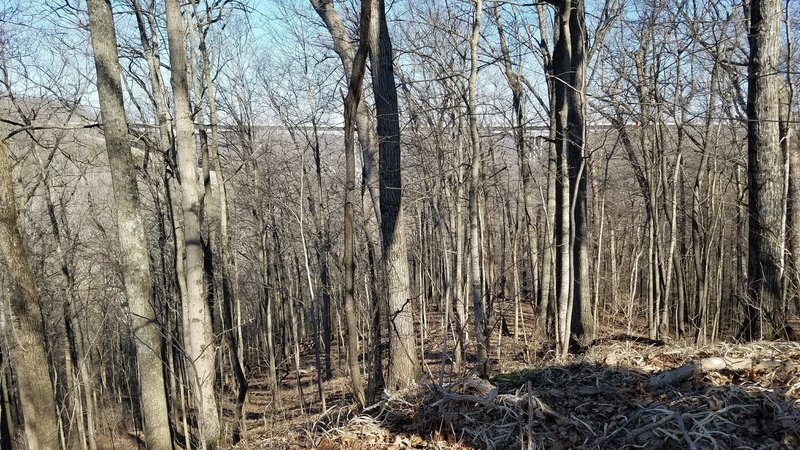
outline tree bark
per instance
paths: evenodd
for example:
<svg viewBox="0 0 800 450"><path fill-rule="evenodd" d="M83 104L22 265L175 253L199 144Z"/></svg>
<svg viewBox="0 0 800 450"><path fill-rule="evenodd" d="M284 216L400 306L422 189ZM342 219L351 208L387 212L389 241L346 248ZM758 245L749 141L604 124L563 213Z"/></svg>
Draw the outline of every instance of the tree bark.
<svg viewBox="0 0 800 450"><path fill-rule="evenodd" d="M466 177L466 170L465 139L463 135L463 120L459 114L456 141L456 153L455 162L457 177L456 183L455 206L453 216L455 224L455 239L456 255L454 265L456 322L456 341L454 351L454 367L455 371L461 371L466 348L467 331L466 331L468 312L466 298L467 292L467 279L465 259L466 233L464 215L464 204Z"/></svg>
<svg viewBox="0 0 800 450"><path fill-rule="evenodd" d="M476 97L478 64L477 58L478 44L480 36L480 21L482 13L482 0L477 0L474 15L470 45L471 62L468 83L468 103L470 142L472 154L471 159L468 212L470 223L470 244L471 298L475 325L478 372L482 375L486 375L488 367L489 347L489 342L487 334L486 315L483 303L483 290L481 272L482 261L480 251L481 247L480 218L479 202L482 191L481 187L482 159L480 141L477 122L477 101Z"/></svg>
<svg viewBox="0 0 800 450"><path fill-rule="evenodd" d="M555 111L555 137L560 180L557 201L561 207L557 209L556 238L560 256L557 273L559 289L559 332L560 350L562 355L568 352L569 343L573 336L580 340L585 335L592 335L591 284L589 270L588 220L585 139L586 51L585 13L583 0L562 0L554 3L557 7L553 60Z"/></svg>
<svg viewBox="0 0 800 450"><path fill-rule="evenodd" d="M228 222L229 216L226 178L223 172L219 154L219 137L218 114L215 92L215 86L211 71L211 63L205 37L201 41L201 48L203 63L203 81L208 99L209 115L211 132L210 155L216 177L219 196L219 238L216 242L216 249L212 243L212 251L218 250L220 260L219 264L222 282L222 296L224 319L230 329L224 331L229 345L232 359L232 367L238 388L236 400L236 425L233 438L234 443L238 442L246 431L246 421L244 415L244 410L248 395L248 382L245 372L241 325L235 316L239 317L240 303L239 304L237 280L232 270L235 266L234 253L230 250L231 244L231 238L228 231Z"/></svg>
<svg viewBox="0 0 800 450"><path fill-rule="evenodd" d="M550 309L557 310L557 303L554 299L558 286L554 284L556 270L556 243L555 238L556 202L556 196L558 172L555 142L555 123L556 119L555 86L553 56L547 40L547 14L544 3L536 3L536 8L540 37L539 44L549 97L548 102L549 109L548 113L549 121L548 140L546 145L547 153L547 199L543 199L545 218L544 249L544 260L542 264L541 283L541 289L538 320L540 335L545 336L549 330L556 331L557 326L549 326L556 323L556 314L550 314ZM553 30L553 39L557 39L556 26Z"/></svg>
<svg viewBox="0 0 800 450"><path fill-rule="evenodd" d="M795 97L795 80L791 74L787 74L781 94L780 106L780 140L783 154L789 166L786 205L786 237L787 259L785 272L787 275L784 282L787 308L787 324L794 322L794 326L788 326L788 332L790 339L797 339L799 330L795 329L800 310L800 152L797 146L795 116L792 107ZM794 67L794 48L790 40L793 32L791 17L791 8L787 3L787 8L783 14L783 24L785 36L789 40L787 44L785 61L786 67Z"/></svg>
<svg viewBox="0 0 800 450"><path fill-rule="evenodd" d="M93 0L88 3L91 36L97 75L97 84L106 146L112 178L122 269L136 351L145 438L149 448L172 448L163 371L161 329L157 322L153 300L153 289L149 266L150 260L140 208L138 188L128 135L128 126L124 108L119 63L111 4L106 0Z"/></svg>
<svg viewBox="0 0 800 450"><path fill-rule="evenodd" d="M555 284L557 288L557 330L556 337L558 353L563 356L568 353L571 330L570 316L572 292L571 233L570 203L571 183L568 158L569 150L568 134L569 104L566 97L566 90L569 89L571 56L569 17L572 12L569 0L557 2L556 23L553 28L554 36L553 69L553 83L551 95L554 99L554 113L550 118L556 123L551 123L551 128L554 132L556 164L556 195L555 228L556 261Z"/></svg>
<svg viewBox="0 0 800 450"><path fill-rule="evenodd" d="M585 148L585 132L587 43L584 0L573 0L570 5L573 9L569 19L569 36L571 49L570 72L570 82L566 89L567 102L569 106L568 123L568 157L570 182L571 214L573 239L574 283L572 298L572 333L578 340L593 334L593 323L591 301L591 283L589 269L590 252L588 227L587 162L588 155Z"/></svg>
<svg viewBox="0 0 800 450"><path fill-rule="evenodd" d="M201 186L197 177L197 158L193 133L194 129L191 116L186 65L185 32L178 0L166 0L168 42L171 65L171 82L174 98L177 157L180 174L184 223L186 298L187 304L184 308L184 331L190 379L199 416L199 423L202 440L213 447L221 444L220 422L214 389L216 348L210 312L205 297L204 264L201 237L201 214L200 192Z"/></svg>
<svg viewBox="0 0 800 450"><path fill-rule="evenodd" d="M780 273L783 267L783 236L782 217L784 185L783 180L783 157L779 140L779 87L780 77L778 68L781 4L780 0L751 0L748 6L750 56L749 54L747 113L748 122L749 228L748 286L750 297L742 336L748 339L771 339L785 336L785 299L781 291Z"/></svg>
<svg viewBox="0 0 800 450"><path fill-rule="evenodd" d="M412 301L410 297L409 274L401 174L401 159L399 113L391 42L387 25L384 0L376 0L373 10L369 43L379 142L379 156L380 201L383 260L383 266L388 292L389 346L390 353L387 388L391 390L401 389L414 381L419 370L415 341Z"/></svg>
<svg viewBox="0 0 800 450"><path fill-rule="evenodd" d="M11 370L6 362L4 355L0 351L0 364L4 369L0 371L0 449L5 450L15 450L15 440L16 432L14 424L14 416L12 412L13 406L13 400L6 381L7 373ZM0 289L4 288L1 277L0 279ZM0 316L4 316L5 312L0 310ZM0 322L5 322L1 318ZM0 325L0 329L5 328Z"/></svg>
<svg viewBox="0 0 800 450"><path fill-rule="evenodd" d="M361 407L366 406L366 401L358 358L358 330L354 298L355 282L354 239L354 207L356 199L354 140L354 125L362 93L362 86L369 49L367 39L362 38L357 52L353 60L353 64L348 81L348 89L344 104L344 132L346 177L345 184L344 229L344 252L345 286L344 308L348 334L347 339L348 363L354 396ZM371 1L362 0L361 13L361 37L369 36L370 16L372 9Z"/></svg>
<svg viewBox="0 0 800 450"><path fill-rule="evenodd" d="M45 343L44 325L39 302L39 294L22 237L18 227L16 201L13 185L11 167L5 142L0 139L0 248L5 259L12 294L9 299L12 316L12 329L17 343L10 348L12 366L16 372L17 388L25 425L24 429L28 447L32 450L54 450L59 447L58 430L58 419L55 408L53 386L49 374Z"/></svg>

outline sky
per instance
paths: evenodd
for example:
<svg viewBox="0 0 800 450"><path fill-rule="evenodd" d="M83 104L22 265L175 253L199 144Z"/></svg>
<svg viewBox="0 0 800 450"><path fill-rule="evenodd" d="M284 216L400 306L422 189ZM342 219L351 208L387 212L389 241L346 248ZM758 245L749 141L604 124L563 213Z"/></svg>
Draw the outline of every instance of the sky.
<svg viewBox="0 0 800 450"><path fill-rule="evenodd" d="M224 24L217 24L211 38L219 96L232 105L237 95L254 99L257 120L271 125L279 121L274 111L276 102L289 108L299 122L313 116L330 125L341 125L342 70L337 58L330 49L330 38L307 0L245 0L235 9L229 8ZM3 42L2 59L12 91L19 95L73 99L96 110L97 101L94 86L94 69L86 23L85 0L0 0L0 36ZM438 76L434 62L446 63L446 59L467 49L466 39L474 8L472 2L464 0L389 1L389 25L395 45L398 82L421 99L437 95L430 80ZM482 104L482 124L505 124L510 102L508 87L498 63L497 33L491 14L492 2L486 2L483 18L478 96ZM542 66L535 53L538 24L532 7L512 8L505 6L503 19L513 52L523 56L516 58L540 98L547 99ZM135 55L139 45L134 19L125 0L113 1L123 70L146 80L146 65ZM641 44L636 24L645 17L641 1L628 1L609 38L631 50ZM590 90L611 80L612 68L629 63L617 56L599 52L591 69ZM147 120L147 94L135 82L135 77L126 76L128 114L135 120ZM540 124L546 121L546 113L530 95L527 103L529 121ZM587 0L587 19L592 36L603 0ZM657 17L657 23L665 30L677 30L686 24L668 22L665 17ZM163 77L168 81L167 54L162 34ZM666 37L663 44L673 47L680 44ZM144 116L131 103L132 98L141 106ZM344 13L354 28L353 13ZM701 71L692 75L702 82L704 75ZM346 0L352 12L356 4L354 0ZM702 48L695 59L692 64L701 62ZM432 49L429 44L432 38L440 39ZM337 10L345 11L342 3L337 3ZM422 71L420 62L425 62L428 68ZM709 2L697 1L701 8ZM667 64L663 70L676 70ZM453 31L456 37L446 37ZM464 65L462 75L469 69Z"/></svg>

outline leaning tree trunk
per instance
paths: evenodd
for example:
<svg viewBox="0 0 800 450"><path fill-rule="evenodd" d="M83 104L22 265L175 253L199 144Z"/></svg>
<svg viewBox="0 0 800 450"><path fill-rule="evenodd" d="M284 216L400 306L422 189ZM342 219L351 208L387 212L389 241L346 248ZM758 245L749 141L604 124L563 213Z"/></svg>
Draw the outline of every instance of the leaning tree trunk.
<svg viewBox="0 0 800 450"><path fill-rule="evenodd" d="M140 208L138 189L128 133L128 127L123 102L120 71L113 18L110 2L103 0L90 0L88 4L91 36L97 74L97 83L105 140L112 180L123 276L136 352L142 410L146 443L151 448L171 448L172 442L170 433L166 394L163 374L161 330L157 322L153 302L153 290L149 267L150 260Z"/></svg>
<svg viewBox="0 0 800 450"><path fill-rule="evenodd" d="M381 217L378 205L379 194L378 189L379 183L378 174L375 170L378 149L375 133L375 122L368 109L366 102L359 102L354 118L359 143L361 147L363 160L362 177L373 204L376 220L380 221ZM357 50L347 32L340 15L334 8L334 0L310 0L313 7L325 24L333 41L333 47L340 59L347 79L350 79Z"/></svg>
<svg viewBox="0 0 800 450"><path fill-rule="evenodd" d="M402 388L413 382L419 370L416 351L412 305L409 283L409 275L401 175L401 164L399 112L392 54L392 47L387 27L384 0L376 0L377 12L373 8L370 36L370 51L379 144L380 203L383 259L383 267L388 290L389 348L390 353L387 388L394 390Z"/></svg>
<svg viewBox="0 0 800 450"><path fill-rule="evenodd" d="M381 218L379 204L379 186L378 173L375 169L378 157L378 147L374 120L365 103L359 101L353 119L362 153L363 164L362 171L362 213L364 224L369 224L369 216L374 216L379 225ZM347 80L351 79L357 50L348 35L340 16L334 8L333 0L311 0L311 4L325 24L332 38L334 50L340 58ZM371 296L373 303L370 307L373 321L372 330L372 356L367 395L373 398L383 385L381 332L380 328L381 318L380 304L378 296ZM375 256L375 243L379 232L377 228L365 226L367 238L368 254ZM372 206L369 212L364 206L365 193L369 194ZM377 279L373 276L374 272L371 263L371 289L375 292Z"/></svg>
<svg viewBox="0 0 800 450"><path fill-rule="evenodd" d="M177 156L180 173L184 224L186 296L184 324L185 344L190 378L199 417L199 423L202 439L212 446L217 445L221 438L219 417L214 389L215 369L215 340L210 313L205 299L204 258L201 240L200 201L200 185L196 174L197 160L193 134L194 130L191 116L186 65L185 35L181 11L177 0L166 0L168 41L171 65L171 82L174 100Z"/></svg>
<svg viewBox="0 0 800 450"><path fill-rule="evenodd" d="M747 107L748 125L749 227L748 285L750 297L742 336L748 339L775 338L785 335L785 299L781 291L780 275L783 265L783 248L782 211L784 187L783 182L783 157L779 143L779 86L780 78L778 67L781 2L777 0L751 0L748 7L750 52L748 70L748 90Z"/></svg>
<svg viewBox="0 0 800 450"><path fill-rule="evenodd" d="M22 237L17 224L17 212L10 163L5 142L0 139L0 248L5 259L12 294L9 298L12 316L12 330L17 344L10 348L11 362L15 371L20 404L25 424L25 437L29 448L33 450L46 449L57 449L59 445L58 420L54 403L53 385L49 375L45 343L44 326L37 287Z"/></svg>

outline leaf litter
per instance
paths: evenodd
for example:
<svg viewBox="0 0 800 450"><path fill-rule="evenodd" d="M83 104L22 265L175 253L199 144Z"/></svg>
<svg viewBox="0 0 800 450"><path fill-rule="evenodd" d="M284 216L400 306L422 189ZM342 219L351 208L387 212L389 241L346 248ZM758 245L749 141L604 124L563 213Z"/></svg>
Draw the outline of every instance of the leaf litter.
<svg viewBox="0 0 800 450"><path fill-rule="evenodd" d="M485 380L470 373L440 385L437 377L423 377L418 384L389 395L359 413L351 406L332 408L322 414L309 429L279 441L266 441L249 448L382 449L640 449L800 449L800 342L759 342L742 345L716 344L696 348L689 346L650 346L629 342L608 342L591 347L586 353L563 361L554 360L502 373ZM687 371L690 376L676 378L671 375L699 361L711 359L737 362L731 367ZM652 383L656 377L673 381Z"/></svg>

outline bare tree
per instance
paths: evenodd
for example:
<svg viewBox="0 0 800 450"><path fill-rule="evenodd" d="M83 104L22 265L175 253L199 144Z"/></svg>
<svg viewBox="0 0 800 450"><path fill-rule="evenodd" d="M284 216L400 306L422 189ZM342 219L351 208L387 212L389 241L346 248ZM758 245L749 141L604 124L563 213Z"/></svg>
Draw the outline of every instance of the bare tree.
<svg viewBox="0 0 800 450"><path fill-rule="evenodd" d="M409 275L401 173L401 157L399 112L394 72L392 45L388 30L384 0L374 1L370 29L369 44L379 143L380 204L383 258L383 266L388 292L389 350L390 354L387 387L392 390L402 388L413 382L419 370L414 333L413 308L409 285Z"/></svg>
<svg viewBox="0 0 800 450"><path fill-rule="evenodd" d="M748 276L749 289L751 297L743 330L744 336L749 339L776 338L785 335L785 299L781 290L780 276L784 262L783 250L784 240L782 225L783 195L784 191L783 170L784 163L779 140L779 93L780 75L778 71L779 47L782 6L780 0L751 0L746 7L749 23L748 37L750 48L748 71L747 121L748 151L749 243Z"/></svg>
<svg viewBox="0 0 800 450"><path fill-rule="evenodd" d="M46 450L58 448L58 420L54 404L53 385L50 378L45 345L44 326L40 307L38 290L28 257L24 241L18 227L17 218L16 197L14 193L12 173L5 141L0 139L0 249L5 257L12 295L9 300L12 318L12 328L17 342L10 350L11 361L17 374L17 383L25 426L25 435L29 448Z"/></svg>
<svg viewBox="0 0 800 450"><path fill-rule="evenodd" d="M149 267L150 259L140 211L139 196L128 135L128 129L124 106L114 24L110 1L105 0L92 0L88 2L90 24L105 142L108 155L115 201L118 236L122 259L122 269L137 357L142 408L147 446L154 448L172 448L161 355L161 332L153 305L153 290Z"/></svg>
<svg viewBox="0 0 800 450"><path fill-rule="evenodd" d="M471 297L475 326L479 372L484 375L488 372L489 343L487 334L486 309L484 305L483 281L481 271L482 265L480 223L481 209L479 203L482 192L482 158L480 140L477 121L477 100L476 96L478 68L478 45L480 37L480 26L483 9L482 0L476 0L475 9L470 40L470 70L468 82L468 102L470 143L472 152L471 156L468 212L470 224L470 247Z"/></svg>
<svg viewBox="0 0 800 450"><path fill-rule="evenodd" d="M229 202L226 183L226 176L222 169L219 152L219 118L216 95L216 83L212 71L208 36L212 24L221 20L224 10L225 2L212 5L206 4L205 12L202 16L198 14L195 4L193 13L197 16L200 54L202 62L202 87L206 93L211 134L210 144L207 148L216 177L219 209L218 216L218 237L213 235L215 230L209 229L209 240L211 252L219 257L219 263L213 266L219 267L222 289L222 311L223 333L227 342L234 376L238 387L236 401L236 425L233 435L234 443L238 442L246 431L246 422L243 411L248 397L248 384L243 359L243 346L241 332L241 306L238 295L238 288L235 276L235 254L231 249L231 236L228 230L229 212ZM203 198L209 206L213 204L213 196L207 195Z"/></svg>
<svg viewBox="0 0 800 450"><path fill-rule="evenodd" d="M369 110L365 101L359 101L353 119L362 153L362 204L368 196L373 209L369 212L366 207L361 208L366 231L368 254L375 256L378 230L373 233L373 227L368 227L372 214L378 223L382 220L379 207L378 174L376 168L378 156L378 148L374 117ZM332 38L334 50L341 61L346 79L351 80L357 51L348 34L341 17L334 7L333 0L312 0L311 4L326 26ZM382 365L381 324L381 306L377 295L373 295L371 307L373 320L371 328L373 342L371 367L369 373L369 388L367 393L370 397L376 395L383 384ZM372 290L375 291L376 276L372 276ZM370 264L371 274L374 274L374 264Z"/></svg>
<svg viewBox="0 0 800 450"><path fill-rule="evenodd" d="M362 38L357 51L353 59L353 65L348 80L348 90L344 101L346 180L345 198L344 237L345 295L345 312L348 334L348 363L350 371L350 376L354 394L359 405L363 407L366 403L358 360L358 331L354 297L355 277L353 220L354 222L354 204L356 200L354 143L353 135L356 117L363 90L362 86L369 49L367 39ZM372 1L362 0L360 25L360 33L363 38L369 36L372 10Z"/></svg>
<svg viewBox="0 0 800 450"><path fill-rule="evenodd" d="M202 440L216 447L222 438L216 398L214 390L215 368L215 342L210 313L205 299L204 257L201 239L200 194L201 185L197 175L197 162L186 66L185 33L181 11L177 0L168 0L166 4L168 40L171 66L170 70L175 112L175 138L181 184L185 247L186 304L184 308L184 337L188 360L191 371L189 376L193 390L195 405L199 414L199 423Z"/></svg>
<svg viewBox="0 0 800 450"><path fill-rule="evenodd" d="M522 206L523 220L529 252L528 262L531 269L531 275L534 280L533 286L537 288L537 282L541 281L535 294L541 294L539 306L542 311L541 318L546 315L549 293L549 257L542 266L542 271L547 273L547 283L536 279L537 266L539 262L538 247L538 231L535 225L537 214L534 198L532 173L526 141L524 107L525 103L524 86L525 81L522 75L522 68L514 65L502 19L500 2L496 1L493 9L501 52L501 56L505 77L512 94L512 109L513 114L511 121L513 129L514 145L516 149L522 188Z"/></svg>
<svg viewBox="0 0 800 450"><path fill-rule="evenodd" d="M555 98L555 136L560 193L557 192L556 225L557 256L558 314L560 353L567 354L572 334L579 338L591 333L592 320L589 269L587 201L585 135L586 60L587 56L585 22L585 8L583 0L565 0L552 3L557 7L553 59L554 92Z"/></svg>

